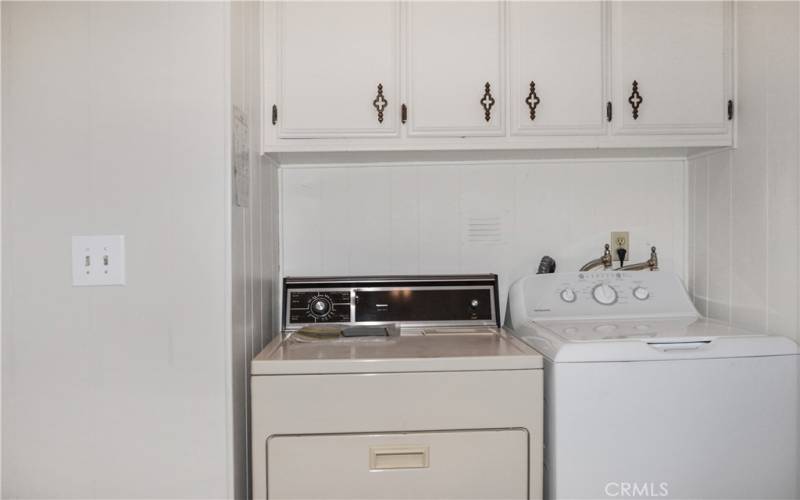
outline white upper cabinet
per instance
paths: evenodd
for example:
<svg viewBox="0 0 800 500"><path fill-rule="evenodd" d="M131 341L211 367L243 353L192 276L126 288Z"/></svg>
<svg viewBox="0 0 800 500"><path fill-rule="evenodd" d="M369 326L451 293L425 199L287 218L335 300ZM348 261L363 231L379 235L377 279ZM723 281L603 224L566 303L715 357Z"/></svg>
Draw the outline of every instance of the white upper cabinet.
<svg viewBox="0 0 800 500"><path fill-rule="evenodd" d="M427 0L305 1L266 2L264 10L264 151L279 153L345 151L556 149L731 146L734 138L728 103L733 101L733 4L729 1L586 0L568 1L476 0L431 1Z"/></svg>
<svg viewBox="0 0 800 500"><path fill-rule="evenodd" d="M728 134L730 126L727 114L727 101L732 98L730 88L731 7L729 2L711 1L655 2L616 1L612 3L613 91L614 115L612 123L614 134L692 135L699 134Z"/></svg>
<svg viewBox="0 0 800 500"><path fill-rule="evenodd" d="M606 133L606 111L604 62L605 42L605 4L598 1L583 2L511 2L508 7L510 94L510 111L513 135L549 134L554 135L601 135Z"/></svg>
<svg viewBox="0 0 800 500"><path fill-rule="evenodd" d="M266 34L275 33L277 50L272 52L275 61L274 70L277 75L275 105L277 134L279 138L307 138L396 136L399 132L400 89L399 80L399 2L343 2L318 1L314 2L282 2L274 4L275 30L265 29Z"/></svg>
<svg viewBox="0 0 800 500"><path fill-rule="evenodd" d="M504 134L504 94L503 65L504 55L502 33L504 3L499 1L455 2L412 1L407 3L406 52L406 78L408 113L408 135L413 136L480 136Z"/></svg>

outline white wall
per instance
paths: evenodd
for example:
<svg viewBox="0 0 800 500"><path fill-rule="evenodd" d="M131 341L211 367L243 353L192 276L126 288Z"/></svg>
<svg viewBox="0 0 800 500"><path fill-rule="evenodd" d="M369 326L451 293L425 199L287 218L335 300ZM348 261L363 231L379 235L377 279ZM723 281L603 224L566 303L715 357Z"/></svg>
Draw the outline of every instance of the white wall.
<svg viewBox="0 0 800 500"><path fill-rule="evenodd" d="M3 469L2 460L3 451L2 431L3 425L2 412L2 360L3 316L3 287L0 286L0 496L2 496L3 486L2 473ZM3 155L2 152L2 140L0 140L0 221L2 221L2 162ZM2 8L0 8L0 69L3 64L2 49L2 28L3 24L2 19ZM4 281L2 279L3 273L2 244L0 245L0 284ZM3 94L2 89L2 77L0 77L0 117L2 117L2 98ZM0 119L0 138L2 138L2 119ZM2 239L2 225L0 222L0 242Z"/></svg>
<svg viewBox="0 0 800 500"><path fill-rule="evenodd" d="M504 305L506 289L516 278L536 270L540 258L547 253L556 259L560 271L575 271L588 260L599 257L613 230L630 230L633 262L648 259L650 244L658 246L661 268L685 275L685 162L680 160L623 160L556 160L503 163L291 167L282 169L282 268L284 275L320 275L395 274L494 272L499 273Z"/></svg>
<svg viewBox="0 0 800 500"><path fill-rule="evenodd" d="M699 310L713 317L745 327L800 338L798 331L799 289L798 212L800 205L798 183L800 124L800 5L796 2L740 2L738 6L738 93L736 111L738 126L738 149L695 158L690 161L690 287Z"/></svg>
<svg viewBox="0 0 800 500"><path fill-rule="evenodd" d="M231 49L232 103L245 115L248 126L249 167L250 175L249 204L240 207L236 203L236 193L232 193L233 204L231 225L232 269L232 358L234 453L234 481L236 498L249 498L250 442L250 408L249 379L250 361L266 344L277 330L278 270L278 181L277 168L269 159L260 157L261 63L261 27L260 2L233 2L231 6Z"/></svg>
<svg viewBox="0 0 800 500"><path fill-rule="evenodd" d="M231 220L228 191L230 98L227 77L229 6L223 3L2 3L3 178L2 191L3 320L2 369L3 496L25 498L68 497L95 498L224 498L233 493L230 408L230 328L227 242ZM74 234L118 234L126 234L128 279L125 287L72 288L70 268L70 237Z"/></svg>

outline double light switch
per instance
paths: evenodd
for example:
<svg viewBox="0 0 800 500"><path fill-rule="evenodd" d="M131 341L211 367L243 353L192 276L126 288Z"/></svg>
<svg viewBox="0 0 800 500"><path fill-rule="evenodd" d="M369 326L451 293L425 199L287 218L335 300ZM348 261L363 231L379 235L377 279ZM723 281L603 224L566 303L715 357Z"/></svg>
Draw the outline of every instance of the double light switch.
<svg viewBox="0 0 800 500"><path fill-rule="evenodd" d="M94 286L125 285L125 243L123 235L111 235L107 236L72 236L72 266L73 286Z"/></svg>

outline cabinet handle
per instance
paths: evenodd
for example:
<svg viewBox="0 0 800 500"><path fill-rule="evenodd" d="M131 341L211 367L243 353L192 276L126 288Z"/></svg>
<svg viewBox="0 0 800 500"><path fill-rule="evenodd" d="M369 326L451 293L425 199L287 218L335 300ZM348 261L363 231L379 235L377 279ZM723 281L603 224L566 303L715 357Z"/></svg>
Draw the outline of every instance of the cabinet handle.
<svg viewBox="0 0 800 500"><path fill-rule="evenodd" d="M643 103L644 99L639 92L638 87L638 83L635 79L632 84L632 92L628 100L632 107L632 115L634 120L638 119L639 113L639 106Z"/></svg>
<svg viewBox="0 0 800 500"><path fill-rule="evenodd" d="M402 104L401 107L401 123L404 124L407 122L407 108L406 104Z"/></svg>
<svg viewBox="0 0 800 500"><path fill-rule="evenodd" d="M727 116L728 120L732 120L734 115L734 105L733 100L728 100L727 105Z"/></svg>
<svg viewBox="0 0 800 500"><path fill-rule="evenodd" d="M530 88L529 93L525 101L529 107L530 115L530 120L535 120L536 116L536 109L540 102L540 99L536 92L535 86L535 82L531 80L529 88Z"/></svg>
<svg viewBox="0 0 800 500"><path fill-rule="evenodd" d="M273 105L272 108L272 117L271 115L273 125L276 125L278 117L278 112L277 105Z"/></svg>
<svg viewBox="0 0 800 500"><path fill-rule="evenodd" d="M612 103L609 101L606 106L606 118L608 122L612 121L613 114L612 109Z"/></svg>
<svg viewBox="0 0 800 500"><path fill-rule="evenodd" d="M491 93L490 87L490 83L488 81L485 85L485 91L482 98L481 97L480 103L484 110L485 121L489 122L491 118L491 109L496 102Z"/></svg>
<svg viewBox="0 0 800 500"><path fill-rule="evenodd" d="M377 95L372 104L378 112L378 122L382 123L384 119L384 111L387 105L388 105L388 101L384 97L382 84L379 83L377 87Z"/></svg>

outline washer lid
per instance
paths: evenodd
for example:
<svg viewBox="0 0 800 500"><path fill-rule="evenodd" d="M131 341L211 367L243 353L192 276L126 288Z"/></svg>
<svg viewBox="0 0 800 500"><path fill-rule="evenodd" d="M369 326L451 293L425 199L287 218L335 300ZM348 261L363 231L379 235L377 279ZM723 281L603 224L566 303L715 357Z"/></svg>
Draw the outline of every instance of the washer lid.
<svg viewBox="0 0 800 500"><path fill-rule="evenodd" d="M542 367L541 355L517 339L496 328L463 328L437 328L417 331L413 334L387 337L354 337L310 342L298 341L291 336L271 342L251 363L251 375L294 374L380 373L386 372L476 371L491 370L538 369Z"/></svg>
<svg viewBox="0 0 800 500"><path fill-rule="evenodd" d="M659 318L617 319L582 321L561 320L532 322L517 329L514 334L555 362L650 361L676 359L724 358L800 354L797 343L785 337L760 334L732 327L722 322L702 318L686 317L669 319Z"/></svg>

